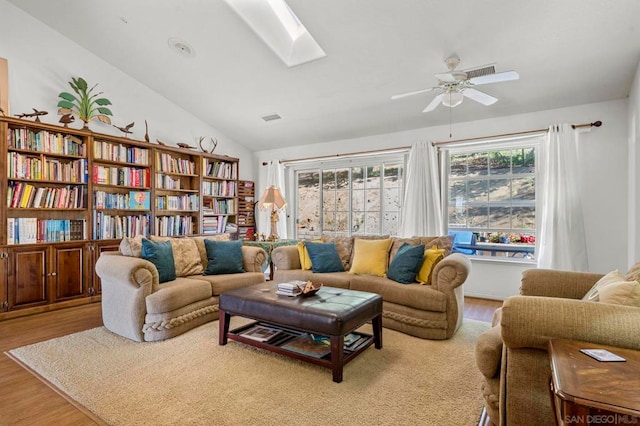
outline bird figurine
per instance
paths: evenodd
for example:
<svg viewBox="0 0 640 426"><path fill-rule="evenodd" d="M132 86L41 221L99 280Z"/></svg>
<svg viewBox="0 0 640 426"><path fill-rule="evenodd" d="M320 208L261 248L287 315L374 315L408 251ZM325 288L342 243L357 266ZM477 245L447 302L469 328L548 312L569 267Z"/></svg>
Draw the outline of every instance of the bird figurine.
<svg viewBox="0 0 640 426"><path fill-rule="evenodd" d="M145 122L145 133L144 138L147 143L150 143L150 139L148 131L148 124L146 119Z"/></svg>
<svg viewBox="0 0 640 426"><path fill-rule="evenodd" d="M160 145L164 146L167 144L163 142L158 139L156 139L156 142Z"/></svg>
<svg viewBox="0 0 640 426"><path fill-rule="evenodd" d="M176 145L181 148L191 149L195 149L195 147L188 145L190 144L180 142L176 144Z"/></svg>
<svg viewBox="0 0 640 426"><path fill-rule="evenodd" d="M35 117L35 122L40 122L39 116L46 115L49 113L46 111L41 111L34 108L32 108L34 112L32 113L28 113L16 114L16 117L21 118L31 118Z"/></svg>
<svg viewBox="0 0 640 426"><path fill-rule="evenodd" d="M120 127L115 125L112 126L115 127L124 133L125 133L125 137L127 137L127 135L132 133L132 131L130 129L134 126L134 122L132 122L124 127Z"/></svg>
<svg viewBox="0 0 640 426"><path fill-rule="evenodd" d="M75 117L73 115L69 114L65 114L60 117L59 122L64 124L64 127L68 127L68 123L69 124L75 121Z"/></svg>

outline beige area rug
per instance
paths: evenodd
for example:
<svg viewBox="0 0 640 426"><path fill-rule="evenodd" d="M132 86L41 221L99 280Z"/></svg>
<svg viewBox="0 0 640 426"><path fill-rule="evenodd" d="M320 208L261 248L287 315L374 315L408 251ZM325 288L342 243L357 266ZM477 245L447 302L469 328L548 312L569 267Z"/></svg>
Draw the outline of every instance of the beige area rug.
<svg viewBox="0 0 640 426"><path fill-rule="evenodd" d="M218 322L209 323L168 341L152 343L136 343L111 333L102 327L11 350L9 354L71 399L92 412L106 424L117 425L452 425L477 425L482 407L480 385L481 379L474 362L474 343L478 335L490 326L486 323L467 320L451 341L424 340L387 329L383 329L383 350L377 350L372 346L346 366L342 383L333 383L330 370L257 349L232 341L225 346L218 346ZM242 324L244 319L232 318L232 327ZM361 329L370 332L370 325Z"/></svg>

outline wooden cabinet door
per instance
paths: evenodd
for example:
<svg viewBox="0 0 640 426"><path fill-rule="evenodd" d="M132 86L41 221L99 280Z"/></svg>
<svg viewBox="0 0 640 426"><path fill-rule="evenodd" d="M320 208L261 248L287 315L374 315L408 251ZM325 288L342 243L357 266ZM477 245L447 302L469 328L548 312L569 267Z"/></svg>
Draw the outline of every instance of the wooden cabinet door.
<svg viewBox="0 0 640 426"><path fill-rule="evenodd" d="M8 249L8 278L9 310L47 304L49 301L48 274L51 273L48 269L47 257L48 251L48 247L16 247Z"/></svg>
<svg viewBox="0 0 640 426"><path fill-rule="evenodd" d="M104 252L119 251L119 242L115 243L109 242L103 243L95 243L92 248L93 256L91 265L92 265L91 269L93 274L93 287L89 291L89 296L101 295L101 281L99 277L95 272L94 266L100 256Z"/></svg>
<svg viewBox="0 0 640 426"><path fill-rule="evenodd" d="M87 293L87 284L90 280L85 278L87 257L85 244L80 245L66 246L51 246L51 276L55 293L54 298L55 302L81 297L85 297Z"/></svg>

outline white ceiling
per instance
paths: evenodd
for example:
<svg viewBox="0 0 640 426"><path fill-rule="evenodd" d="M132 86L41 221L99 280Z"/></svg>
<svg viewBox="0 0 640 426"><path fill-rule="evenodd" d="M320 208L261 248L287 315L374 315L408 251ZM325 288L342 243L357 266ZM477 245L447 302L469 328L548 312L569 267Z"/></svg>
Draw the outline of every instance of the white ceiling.
<svg viewBox="0 0 640 426"><path fill-rule="evenodd" d="M328 57L288 69L223 0L54 0L8 0L20 8L252 150L292 146L439 125L450 122L449 109L441 106L429 114L421 112L434 96L433 92L393 101L391 95L430 87L438 82L432 74L446 70L443 60L454 52L461 58L461 70L496 62L496 71L517 70L521 80L481 86L482 90L500 100L492 106L484 106L469 100L452 110L453 123L617 99L627 97L640 54L640 0L535 0L460 0L455 2L428 0L288 0L289 5L324 50ZM188 42L196 51L194 59L181 56L170 48L167 41L174 36ZM277 112L283 120L266 123L259 117Z"/></svg>

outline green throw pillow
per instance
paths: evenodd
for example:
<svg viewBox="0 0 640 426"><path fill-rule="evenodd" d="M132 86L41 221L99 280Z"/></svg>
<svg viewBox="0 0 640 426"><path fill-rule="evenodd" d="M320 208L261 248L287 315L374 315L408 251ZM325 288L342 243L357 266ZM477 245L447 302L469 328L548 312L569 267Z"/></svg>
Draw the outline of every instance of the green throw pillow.
<svg viewBox="0 0 640 426"><path fill-rule="evenodd" d="M232 241L217 241L206 239L204 240L208 261L207 269L204 271L204 275L227 274L240 273L245 272L243 267L242 244L242 240Z"/></svg>
<svg viewBox="0 0 640 426"><path fill-rule="evenodd" d="M334 243L333 242L323 243L307 242L305 243L312 265L312 271L317 273L336 272L343 272L344 268Z"/></svg>
<svg viewBox="0 0 640 426"><path fill-rule="evenodd" d="M171 243L169 241L159 242L155 242L142 237L141 257L153 263L158 271L159 277L159 282L162 283L176 279L175 265Z"/></svg>
<svg viewBox="0 0 640 426"><path fill-rule="evenodd" d="M400 283L407 284L415 282L416 275L420 268L424 259L424 245L412 245L404 243L397 252L388 268L387 277L392 280Z"/></svg>

